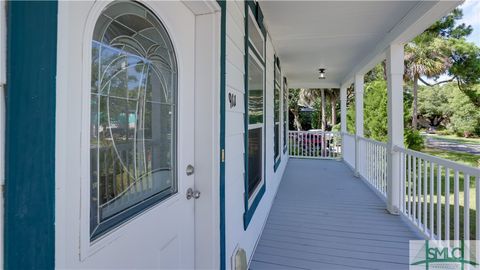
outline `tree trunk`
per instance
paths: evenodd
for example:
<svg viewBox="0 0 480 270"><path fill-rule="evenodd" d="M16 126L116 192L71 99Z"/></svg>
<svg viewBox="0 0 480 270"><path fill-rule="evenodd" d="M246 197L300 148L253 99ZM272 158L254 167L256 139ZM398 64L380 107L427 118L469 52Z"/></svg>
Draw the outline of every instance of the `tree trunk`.
<svg viewBox="0 0 480 270"><path fill-rule="evenodd" d="M413 130L417 130L417 121L418 115L417 111L418 91L418 76L415 76L413 82L413 99L412 110L413 108L412 117L412 128Z"/></svg>
<svg viewBox="0 0 480 270"><path fill-rule="evenodd" d="M331 96L330 95L331 105L331 122L332 126L336 125L337 123L336 106L337 99L335 94L333 92Z"/></svg>
<svg viewBox="0 0 480 270"><path fill-rule="evenodd" d="M297 131L301 131L302 130L302 126L301 124L298 110L294 110L292 109L290 110L294 116L294 124L297 130Z"/></svg>
<svg viewBox="0 0 480 270"><path fill-rule="evenodd" d="M321 123L321 127L322 131L325 131L326 129L326 109L325 94L325 90L323 89L321 89L321 119L322 117Z"/></svg>

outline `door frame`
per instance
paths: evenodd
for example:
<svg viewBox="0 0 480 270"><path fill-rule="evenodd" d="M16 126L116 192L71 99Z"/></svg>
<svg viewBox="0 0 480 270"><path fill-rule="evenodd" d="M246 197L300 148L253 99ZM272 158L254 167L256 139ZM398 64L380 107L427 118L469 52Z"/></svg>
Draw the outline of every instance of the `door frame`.
<svg viewBox="0 0 480 270"><path fill-rule="evenodd" d="M81 156L72 156L72 151L64 151L70 141L66 139L72 133L68 127L81 123L82 127L91 120L87 117L69 120L67 112L71 109L72 96L67 93L68 85L72 83L80 83L83 88L90 83L90 78L86 78L86 74L90 74L90 41L98 17L110 1L96 1L90 10L80 38L72 39L73 36L65 25L72 23L71 18L59 1L58 17L57 60L56 126L55 165L55 218L56 222L55 237L55 267L69 267L72 259L81 261L108 245L117 238L118 234L113 233L104 237L96 244L91 247L88 231L88 224L68 212L68 207L78 208L85 218L85 209L88 215L88 207L85 207L84 197L89 188L85 186L85 163L73 174L80 171L81 177L71 177L72 173L65 165L74 161L81 161L90 149L81 149ZM195 92L195 117L194 121L195 129L195 156L195 188L201 192L201 197L195 201L194 211L195 221L194 227L195 237L192 241L195 246L195 268L218 268L220 261L220 236L219 232L220 208L219 181L220 161L219 153L220 143L220 7L216 1L201 0L203 1L184 1L185 6L195 15L195 72L194 76ZM67 67L69 58L68 46L69 42L77 42L82 41L82 64L80 76L73 77ZM66 186L72 184L79 189L77 194L71 194L81 199L73 204L63 205L68 195ZM65 250L68 241L77 242L79 251L73 256L71 250ZM67 236L72 228L78 227L78 237ZM75 95L83 100L89 94L87 90ZM148 1L138 1L149 7ZM90 104L81 104L82 109ZM81 183L70 183L79 179ZM75 137L84 137L76 133Z"/></svg>

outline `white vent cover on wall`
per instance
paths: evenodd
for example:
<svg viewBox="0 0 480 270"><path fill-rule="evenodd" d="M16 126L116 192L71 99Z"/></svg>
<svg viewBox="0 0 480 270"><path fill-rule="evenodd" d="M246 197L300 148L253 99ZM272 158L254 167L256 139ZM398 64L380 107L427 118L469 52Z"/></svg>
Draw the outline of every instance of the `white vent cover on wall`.
<svg viewBox="0 0 480 270"><path fill-rule="evenodd" d="M236 251L232 257L232 268L235 270L248 270L248 268L246 254L245 250L241 248L237 248Z"/></svg>

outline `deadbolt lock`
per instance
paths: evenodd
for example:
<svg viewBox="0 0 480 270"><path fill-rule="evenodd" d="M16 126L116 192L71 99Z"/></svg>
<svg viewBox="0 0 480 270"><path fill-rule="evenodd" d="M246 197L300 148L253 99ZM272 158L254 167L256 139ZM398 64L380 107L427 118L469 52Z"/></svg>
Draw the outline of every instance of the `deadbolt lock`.
<svg viewBox="0 0 480 270"><path fill-rule="evenodd" d="M200 198L201 192L197 190L193 190L192 188L189 188L186 193L186 197L188 201L189 200L193 198L196 199Z"/></svg>

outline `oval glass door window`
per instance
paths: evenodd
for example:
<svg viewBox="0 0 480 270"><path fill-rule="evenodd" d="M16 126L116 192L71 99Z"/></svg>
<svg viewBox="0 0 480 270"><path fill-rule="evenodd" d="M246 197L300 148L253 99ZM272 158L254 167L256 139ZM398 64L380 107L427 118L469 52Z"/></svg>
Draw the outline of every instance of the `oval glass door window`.
<svg viewBox="0 0 480 270"><path fill-rule="evenodd" d="M118 1L108 6L102 13L96 24L93 37L92 48L90 151L91 192L90 211L90 237L94 239L153 205L177 192L176 160L177 66L174 49L168 33L158 18L149 10L138 3Z"/></svg>

